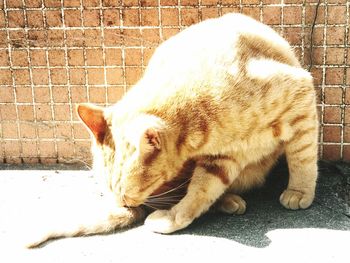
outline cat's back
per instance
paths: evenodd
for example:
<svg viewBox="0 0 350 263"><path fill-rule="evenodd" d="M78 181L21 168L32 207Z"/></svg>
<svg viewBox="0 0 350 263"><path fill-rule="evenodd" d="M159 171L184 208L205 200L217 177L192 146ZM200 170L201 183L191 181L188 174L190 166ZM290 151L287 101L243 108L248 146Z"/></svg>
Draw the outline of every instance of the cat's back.
<svg viewBox="0 0 350 263"><path fill-rule="evenodd" d="M242 58L261 56L265 58L270 58L280 62L299 67L300 65L291 48L287 41L271 28L247 16L236 13L230 13L219 18L209 19L188 28L164 42L160 45L151 60L148 66L149 72L155 69L160 70L166 70L172 67L172 71L191 72L196 69L205 70L205 66L209 64L212 66L211 71L217 65L227 65Z"/></svg>
<svg viewBox="0 0 350 263"><path fill-rule="evenodd" d="M261 87L267 84L259 80L260 84L248 85L257 76L248 74L250 62L257 58L270 60L296 67L301 67L288 42L270 27L242 14L232 13L213 19L209 19L195 25L191 26L162 43L155 52L150 61L142 79L131 89L123 99L125 108L133 107L140 111L153 112L155 107L158 111L175 112L190 105L194 105L203 98L213 104L218 104L222 108L228 108L224 101L231 105L233 99L250 100L254 97L259 97Z"/></svg>

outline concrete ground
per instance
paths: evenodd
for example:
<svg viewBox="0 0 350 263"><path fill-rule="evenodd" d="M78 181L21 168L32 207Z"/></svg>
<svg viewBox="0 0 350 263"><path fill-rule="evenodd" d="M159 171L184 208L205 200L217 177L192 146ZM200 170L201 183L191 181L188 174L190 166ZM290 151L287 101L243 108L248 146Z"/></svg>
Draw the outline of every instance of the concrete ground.
<svg viewBox="0 0 350 263"><path fill-rule="evenodd" d="M33 240L34 236L48 228L64 226L64 221L77 219L77 215L96 213L96 208L102 207L103 198L98 180L89 171L76 169L70 166L42 167L0 165L0 262L153 262L191 262L190 260L209 262L223 259L227 262L252 262L256 260L263 262L296 262L349 262L350 256L348 252L350 241L350 165L338 163L321 163L316 199L312 207L302 211L290 211L283 208L278 202L278 198L286 183L286 164L282 162L272 173L266 186L245 196L248 206L246 214L241 216L231 216L220 214L207 214L196 221L187 229L171 235L162 235L148 232L141 224L131 229L117 232L112 234L77 238L70 238L55 240L38 249L28 250L23 247L24 241Z"/></svg>

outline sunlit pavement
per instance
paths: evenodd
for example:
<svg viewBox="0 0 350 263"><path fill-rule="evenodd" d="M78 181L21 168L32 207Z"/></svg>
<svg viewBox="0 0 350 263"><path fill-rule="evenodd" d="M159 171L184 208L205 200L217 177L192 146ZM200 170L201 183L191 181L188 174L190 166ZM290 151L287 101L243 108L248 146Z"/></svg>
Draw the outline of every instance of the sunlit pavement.
<svg viewBox="0 0 350 263"><path fill-rule="evenodd" d="M326 262L349 262L350 228L350 211L348 206L350 198L350 165L321 163L316 199L311 208L301 211L291 211L284 209L277 200L286 183L286 164L282 162L272 173L265 187L245 196L248 206L246 214L241 216L232 216L220 214L207 214L195 222L187 229L171 235L162 235L149 232L141 225L125 231L120 231L113 234L78 238L70 238L55 240L38 249L29 250L23 247L26 242L31 241L47 229L64 226L65 222L75 219L79 216L94 213L102 206L104 198L101 193L102 187L99 183L98 175L94 177L89 170L73 170L69 167L58 166L47 170L41 170L36 167L28 167L0 165L0 262L180 262L190 262L190 260L209 262L251 262L258 260L262 262Z"/></svg>

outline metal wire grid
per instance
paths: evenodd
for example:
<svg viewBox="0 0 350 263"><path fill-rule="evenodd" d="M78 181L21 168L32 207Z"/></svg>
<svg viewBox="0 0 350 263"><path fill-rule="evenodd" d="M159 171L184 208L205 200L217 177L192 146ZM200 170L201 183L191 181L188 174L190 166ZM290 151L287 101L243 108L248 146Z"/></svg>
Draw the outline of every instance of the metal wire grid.
<svg viewBox="0 0 350 263"><path fill-rule="evenodd" d="M0 48L8 51L9 65L0 69L10 69L12 84L3 86L22 86L16 83L14 70L28 68L32 98L31 102L18 102L17 93L13 88L13 95L16 114L16 121L17 137L11 138L1 136L0 141L2 145L2 157L4 162L67 162L85 160L87 157L89 138L75 138L74 124L79 124L74 114L74 103L72 97L72 88L84 86L88 102L91 101L90 94L90 87L105 88L105 101L100 105L108 105L112 102L109 98L109 87L120 87L125 92L130 85L126 77L126 71L141 68L143 71L146 65L145 57L146 49L153 48L158 45L158 41L153 42L145 36L145 30L157 30L161 41L168 37L163 34L168 29L181 30L187 26L183 21L183 10L191 9L198 11L198 22L204 18L204 11L210 8L218 13L213 15L220 16L229 11L239 11L244 13L247 9L258 11L258 19L264 22L265 14L265 8L274 7L280 8L280 23L272 26L284 36L287 28L301 28L301 41L293 45L299 52L302 63L306 60L306 52L309 48L308 43L310 27L306 22L306 7L316 7L318 1L273 1L269 5L263 1L247 1L241 0L237 3L232 4L227 1L219 1L216 5L212 5L206 0L200 0L194 5L183 5L182 0L178 0L176 5L161 5L161 0L157 2L155 6L143 6L143 1L138 0L138 6L126 6L122 3L119 7L119 25L104 25L104 11L117 7L105 5L104 1L99 1L98 5L86 8L82 0L80 0L79 6L67 7L63 0L60 0L60 7L46 7L43 0L41 6L26 8L26 1L22 0L23 8L11 7L7 6L8 1L4 1L4 13L5 27L0 30L6 32L6 47ZM350 158L344 155L345 149L350 143L344 141L346 97L348 60L347 55L349 43L349 1L346 2L346 24L327 25L329 7L338 4L321 1L319 8L324 10L324 23L315 24L315 29L323 29L323 40L321 44L314 43L314 48L323 48L321 65L314 64L313 68L322 72L321 82L317 86L321 91L321 96L319 104L321 125L341 127L340 141L330 142L325 142L322 128L320 135L320 155L323 156L324 147L337 147L338 154L337 158ZM37 106L41 104L35 101L35 91L36 85L33 80L33 69L40 69L47 70L48 76L48 87L50 100L48 104L51 112L51 120L40 121L37 117ZM28 26L27 11L42 11L43 23L43 28L37 30L44 32L46 39L50 39L49 30L63 31L63 46L55 46L43 45L32 40L29 35L29 31L34 29ZM124 24L124 9L137 11L138 20L140 24L144 16L142 10L157 10L158 20L157 25L147 26ZM90 69L101 69L101 66L89 65L87 55L88 50L102 50L103 72L103 84L90 84L89 74L91 74ZM81 46L76 46L68 44L71 39L70 32L82 31L82 39L89 39L89 30L98 30L101 41L101 45ZM333 65L327 64L327 50L330 47L344 48L344 65ZM342 104L325 104L325 87L342 87ZM327 31L337 27L345 28L344 43L335 45L327 43ZM341 107L341 123L324 123L325 106ZM325 83L327 68L341 68L344 72L342 85ZM301 24L285 24L285 10L288 6L301 8ZM25 27L9 27L9 20L8 13L15 10L23 10L24 22ZM178 25L163 25L162 11L166 9L176 9L178 13ZM58 27L48 27L46 13L50 10L60 10L62 21L62 25ZM141 49L141 55L140 66L126 65L126 52L130 49ZM12 63L12 50L26 50L28 66L17 66ZM83 10L99 10L99 26L86 26ZM106 49L117 49L121 51L121 65L107 65ZM74 66L69 64L68 52L72 50L83 50L84 65ZM32 65L30 53L33 50L45 50L46 65L40 66ZM78 10L80 14L80 26L66 26L66 20L65 15L67 10ZM50 65L49 54L51 50L64 50L64 65L56 66ZM107 70L116 68L121 69L122 73L121 83L110 85L107 80ZM53 87L61 87L67 88L68 94L68 101L62 102L55 102L53 94ZM84 71L85 85L71 83L70 69L80 69ZM34 117L33 121L20 120L19 113L19 106L32 106ZM52 69L63 69L67 80L65 84L52 83ZM68 106L69 110L69 116L67 120L56 119L55 113L59 105ZM31 138L22 138L21 124L33 125L35 129L35 136ZM121 34L115 37L115 46L106 45L105 30L115 30ZM53 137L40 138L38 129L42 125L46 125L53 129ZM53 142L55 155L46 156L41 152L42 146L46 142ZM66 139L58 135L57 124L67 124L70 130ZM24 30L25 39L14 42L10 35L10 31ZM124 31L129 29L138 31L139 37L128 37L124 35ZM19 147L19 152L11 154L7 149L15 144ZM2 120L0 126L3 135L3 123L12 122ZM80 143L83 147L75 147Z"/></svg>

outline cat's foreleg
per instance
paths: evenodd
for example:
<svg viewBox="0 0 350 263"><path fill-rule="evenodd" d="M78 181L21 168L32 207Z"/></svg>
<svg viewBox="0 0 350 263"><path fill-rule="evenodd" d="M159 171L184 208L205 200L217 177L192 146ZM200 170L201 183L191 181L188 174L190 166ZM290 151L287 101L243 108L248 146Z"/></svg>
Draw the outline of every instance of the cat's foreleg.
<svg viewBox="0 0 350 263"><path fill-rule="evenodd" d="M145 226L152 231L160 233L170 233L187 227L195 219L208 210L211 206L226 190L239 173L240 169L238 164L234 160L222 159L208 161L203 160L197 161L197 166L194 172L186 195L179 203L169 210L158 210L149 215L146 219Z"/></svg>
<svg viewBox="0 0 350 263"><path fill-rule="evenodd" d="M316 117L315 118L316 112L314 115L304 121L304 125L299 128L289 142L286 143L286 154L289 170L289 181L287 189L282 194L280 197L281 204L286 208L295 210L300 208L304 209L310 206L314 199L317 176L317 133L318 133Z"/></svg>

